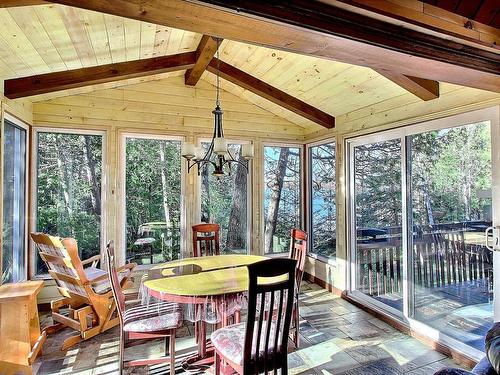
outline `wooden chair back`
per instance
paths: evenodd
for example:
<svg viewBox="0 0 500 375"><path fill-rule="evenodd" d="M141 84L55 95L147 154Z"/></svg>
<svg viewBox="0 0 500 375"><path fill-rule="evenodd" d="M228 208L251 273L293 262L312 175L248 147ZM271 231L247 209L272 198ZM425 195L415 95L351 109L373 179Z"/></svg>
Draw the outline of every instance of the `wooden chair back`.
<svg viewBox="0 0 500 375"><path fill-rule="evenodd" d="M220 228L218 224L212 223L203 223L192 226L193 236L193 257L209 256L214 255L220 255L219 240L219 234Z"/></svg>
<svg viewBox="0 0 500 375"><path fill-rule="evenodd" d="M114 245L113 241L109 241L106 247L105 254L106 261L108 274L111 288L112 292L117 308L117 313L120 320L121 326L123 326L123 321L125 309L125 296L122 290L119 277L115 267L114 250Z"/></svg>
<svg viewBox="0 0 500 375"><path fill-rule="evenodd" d="M243 374L256 374L273 370L281 369L283 373L287 373L287 347L295 290L295 274L296 260L284 258L274 258L255 263L248 266L249 279L248 302L248 312L244 348Z"/></svg>
<svg viewBox="0 0 500 375"><path fill-rule="evenodd" d="M79 255L76 240L72 238L61 238L41 233L31 233L31 237L39 251L40 256L47 266L49 273L56 283L59 291L65 297L79 299L90 303L89 292L93 292L90 286Z"/></svg>
<svg viewBox="0 0 500 375"><path fill-rule="evenodd" d="M297 292L300 288L300 285L302 280L305 268L305 264L307 253L307 233L299 229L292 229L291 232L290 243L290 247L289 258L297 260L296 271L296 276Z"/></svg>

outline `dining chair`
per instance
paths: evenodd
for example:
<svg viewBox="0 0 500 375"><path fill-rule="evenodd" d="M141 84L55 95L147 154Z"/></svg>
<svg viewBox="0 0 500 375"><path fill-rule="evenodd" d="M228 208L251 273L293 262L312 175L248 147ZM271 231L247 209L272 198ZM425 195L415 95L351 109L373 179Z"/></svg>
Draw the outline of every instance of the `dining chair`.
<svg viewBox="0 0 500 375"><path fill-rule="evenodd" d="M193 236L193 257L197 257L215 255L220 255L219 240L219 234L220 228L218 224L212 223L202 223L192 226Z"/></svg>
<svg viewBox="0 0 500 375"><path fill-rule="evenodd" d="M72 328L78 333L67 337L62 344L61 350L66 350L82 341L87 340L119 324L113 304L113 297L107 273L105 270L96 267L101 258L99 254L85 260L80 259L77 243L74 238L62 238L42 233L31 233L30 236L38 250L40 256L47 266L48 272L55 281L60 297L51 301L51 311L54 324L46 329L50 334L66 327ZM131 272L136 264L131 263L117 269L118 279L121 288L126 289L132 287Z"/></svg>
<svg viewBox="0 0 500 375"><path fill-rule="evenodd" d="M117 311L120 323L119 366L119 374L122 374L124 363L125 342L132 340L145 340L165 338L165 355L158 358L151 358L135 359L131 360L126 363L127 367L149 365L170 362L170 375L175 374L175 345L176 329L180 327L182 323L182 311L179 305L175 303L162 302L146 305L140 305L125 309L125 296L120 286L114 260L114 246L111 240L106 247L106 256L109 276L112 292L116 302Z"/></svg>
<svg viewBox="0 0 500 375"><path fill-rule="evenodd" d="M220 375L222 362L223 361L238 373L246 375L272 371L276 374L279 369L282 374L287 374L287 366L288 338L295 292L295 274L296 260L284 258L272 258L248 265L249 286L248 291L248 311L246 323L233 324L219 329L212 333L211 339L215 352L215 374ZM272 313L275 307L279 310L276 314Z"/></svg>
<svg viewBox="0 0 500 375"><path fill-rule="evenodd" d="M294 343L295 348L299 348L299 323L300 319L299 310L299 299L300 287L304 273L306 256L307 256L307 233L299 229L291 229L290 245L289 258L297 260L296 267L296 289L292 317L291 338Z"/></svg>

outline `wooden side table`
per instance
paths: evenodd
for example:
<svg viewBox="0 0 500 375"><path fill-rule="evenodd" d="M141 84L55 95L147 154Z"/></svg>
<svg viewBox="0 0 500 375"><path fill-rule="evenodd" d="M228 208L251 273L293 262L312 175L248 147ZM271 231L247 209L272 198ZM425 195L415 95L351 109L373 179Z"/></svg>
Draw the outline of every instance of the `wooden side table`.
<svg viewBox="0 0 500 375"><path fill-rule="evenodd" d="M46 332L41 333L40 328L37 305L37 296L43 286L43 281L30 281L19 283L11 283L0 286L0 375L21 374L32 374L31 365L39 354L46 337Z"/></svg>

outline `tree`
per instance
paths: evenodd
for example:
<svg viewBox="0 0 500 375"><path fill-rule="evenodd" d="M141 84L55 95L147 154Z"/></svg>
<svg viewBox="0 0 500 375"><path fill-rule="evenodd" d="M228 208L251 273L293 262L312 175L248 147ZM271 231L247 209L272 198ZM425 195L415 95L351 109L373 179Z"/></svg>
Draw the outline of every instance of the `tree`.
<svg viewBox="0 0 500 375"><path fill-rule="evenodd" d="M277 224L279 207L286 173L289 152L289 148L283 146L280 150L279 158L273 178L267 184L267 188L271 189L271 195L268 203L267 204L267 213L265 221L265 231L264 235L265 239L265 253L270 253L273 249L273 238L276 232L276 228Z"/></svg>
<svg viewBox="0 0 500 375"><path fill-rule="evenodd" d="M232 196L232 202L229 219L226 245L228 249L246 249L247 243L247 236L246 232L247 226L247 170L245 167L238 163L236 167ZM238 160L244 160L241 156L241 146L238 155Z"/></svg>

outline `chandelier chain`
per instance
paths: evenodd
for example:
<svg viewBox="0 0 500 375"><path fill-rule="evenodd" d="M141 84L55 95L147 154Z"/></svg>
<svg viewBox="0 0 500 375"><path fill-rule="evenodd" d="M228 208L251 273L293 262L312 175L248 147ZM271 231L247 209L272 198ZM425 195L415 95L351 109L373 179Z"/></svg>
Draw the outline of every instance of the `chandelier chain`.
<svg viewBox="0 0 500 375"><path fill-rule="evenodd" d="M220 87L220 54L219 56L220 39L218 38L216 38L216 43L217 51L216 49L217 63L217 67L216 84L217 88L216 97L216 105L219 106L220 104L220 93L219 95Z"/></svg>

